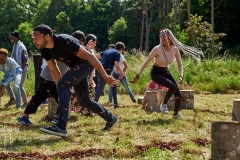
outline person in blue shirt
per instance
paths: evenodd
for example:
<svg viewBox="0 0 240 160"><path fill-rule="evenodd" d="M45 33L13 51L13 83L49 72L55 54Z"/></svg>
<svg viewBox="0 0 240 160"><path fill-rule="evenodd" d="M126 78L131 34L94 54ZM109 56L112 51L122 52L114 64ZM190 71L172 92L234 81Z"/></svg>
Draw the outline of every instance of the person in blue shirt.
<svg viewBox="0 0 240 160"><path fill-rule="evenodd" d="M101 63L106 73L111 76L114 66L119 73L118 80L120 80L123 78L124 74L122 70L119 65L120 57L120 53L122 53L124 51L125 47L124 43L120 42L117 42L115 46L115 49L110 49L105 51L95 56L99 59L101 59ZM103 79L101 75L99 75L98 80L98 84L95 93L95 100L97 103L99 99L102 92L103 91L106 84L105 80ZM112 88L113 97L114 103L114 109L119 108L119 106L117 100L117 87L115 84Z"/></svg>
<svg viewBox="0 0 240 160"><path fill-rule="evenodd" d="M11 82L14 81L14 88L16 100L16 107L17 109L21 109L21 96L20 85L22 74L22 70L20 66L18 65L14 59L7 57L8 53L8 52L6 49L2 48L0 50L0 72L1 70L4 74L2 79L0 83L0 93L2 93L2 92L6 86L10 85Z"/></svg>

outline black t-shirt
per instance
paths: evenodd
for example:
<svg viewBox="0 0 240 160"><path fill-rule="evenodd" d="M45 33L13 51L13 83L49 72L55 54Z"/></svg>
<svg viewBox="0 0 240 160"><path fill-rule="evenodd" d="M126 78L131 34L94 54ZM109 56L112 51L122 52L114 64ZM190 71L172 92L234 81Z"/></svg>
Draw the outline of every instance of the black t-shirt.
<svg viewBox="0 0 240 160"><path fill-rule="evenodd" d="M115 49L109 49L111 50L107 50L99 54L102 56L101 61L102 64L105 69L113 69L114 65L114 62L117 61L119 62L120 58L120 53Z"/></svg>
<svg viewBox="0 0 240 160"><path fill-rule="evenodd" d="M80 46L80 44L78 40L70 35L64 34L53 34L54 43L54 47L50 49L48 48L46 48L40 49L40 52L43 58L47 61L51 59L55 59L64 63L68 66L71 66L81 61L86 61L76 56L79 50Z"/></svg>

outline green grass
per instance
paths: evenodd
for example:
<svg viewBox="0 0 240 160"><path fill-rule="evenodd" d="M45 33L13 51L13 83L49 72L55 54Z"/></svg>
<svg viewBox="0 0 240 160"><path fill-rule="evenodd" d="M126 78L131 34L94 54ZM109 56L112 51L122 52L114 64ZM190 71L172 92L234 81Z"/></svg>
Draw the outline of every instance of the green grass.
<svg viewBox="0 0 240 160"><path fill-rule="evenodd" d="M210 159L211 151L211 144L204 146L199 146L194 143L193 139L211 140L211 121L231 121L232 100L238 98L240 94L195 94L195 111L191 110L182 110L181 113L185 118L182 120L176 120L172 119L172 113L165 115L156 112L149 114L142 110L140 105L132 103L129 97L125 95L119 95L121 108L115 109L111 105L107 105L107 96L100 98L100 103L102 104L113 113L121 120L112 131L102 133L101 128L105 127L105 122L99 116L91 117L87 117L72 112L73 119L69 121L67 126L68 136L64 138L43 133L38 129L51 125L51 123L42 120L42 117L47 114L47 109L43 110L39 109L37 114L31 115L30 120L35 124L31 126L20 126L16 124L17 118L21 115L23 111L17 111L13 106L7 109L2 106L0 108L0 116L1 120L0 125L0 150L3 154L8 155L12 153L12 157L19 157L24 153L24 157L34 157L39 158L48 156L51 159L62 159L74 157L79 160L77 154L83 156L85 153L85 159L161 159L165 160L172 159ZM160 146L163 144L172 145L172 148L176 147L174 151L168 149ZM3 96L1 104L3 104L9 99ZM206 111L208 110L213 111L213 113Z"/></svg>

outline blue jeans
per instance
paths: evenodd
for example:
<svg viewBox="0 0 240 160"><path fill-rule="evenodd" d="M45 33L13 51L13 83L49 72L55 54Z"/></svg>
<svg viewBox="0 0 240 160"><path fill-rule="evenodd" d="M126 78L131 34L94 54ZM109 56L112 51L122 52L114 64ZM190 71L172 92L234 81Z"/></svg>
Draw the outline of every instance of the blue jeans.
<svg viewBox="0 0 240 160"><path fill-rule="evenodd" d="M22 74L21 75L21 79L20 79L21 81L18 87L20 88L20 90L21 94L20 94L22 98L23 103L26 104L27 104L27 96L24 88L23 87L25 80L28 70L28 67L27 64L23 70ZM7 87L6 85L6 90L10 98L14 98L14 95L12 89L10 85L8 85ZM15 95L17 92L15 88L15 90ZM21 105L21 98L20 100L20 107ZM17 102L17 96L16 98L16 104Z"/></svg>
<svg viewBox="0 0 240 160"><path fill-rule="evenodd" d="M136 100L135 99L131 89L130 88L128 84L128 81L126 76L124 75L122 79L120 81L128 93L132 101ZM112 92L112 88L113 87L109 86L108 91L109 98L109 102L112 102L112 98L114 93ZM118 78L120 74L118 73L113 72L112 76L116 79L118 79Z"/></svg>
<svg viewBox="0 0 240 160"><path fill-rule="evenodd" d="M98 79L98 83L95 93L95 101L99 102L98 101L100 97L101 95L101 94L103 91L105 87L106 83L104 79L103 79L101 75L99 75ZM114 85L114 87L112 87L113 96L114 104L118 104L117 99L117 85ZM105 70L108 75L111 75L112 70ZM116 77L115 79L117 79Z"/></svg>
<svg viewBox="0 0 240 160"><path fill-rule="evenodd" d="M68 119L69 105L71 92L70 91L70 87L74 87L75 92L79 103L79 105L92 111L97 114L104 119L104 120L109 122L112 121L115 116L98 103L90 99L89 95L88 80L87 78L89 74L93 72L93 66L92 66L86 61L82 61L70 67L68 68L70 68L62 77L57 84L57 88L59 99L59 120L57 124L55 125L61 129L66 130L67 123Z"/></svg>
<svg viewBox="0 0 240 160"><path fill-rule="evenodd" d="M21 74L16 74L15 78L13 79L14 83L14 90L16 103L16 107L21 107L21 82L22 74L20 73ZM7 92L11 89L11 91L12 97L9 98L14 98L14 96L12 92L12 90L10 84L6 86L5 87L5 88ZM4 81L6 80L1 80Z"/></svg>

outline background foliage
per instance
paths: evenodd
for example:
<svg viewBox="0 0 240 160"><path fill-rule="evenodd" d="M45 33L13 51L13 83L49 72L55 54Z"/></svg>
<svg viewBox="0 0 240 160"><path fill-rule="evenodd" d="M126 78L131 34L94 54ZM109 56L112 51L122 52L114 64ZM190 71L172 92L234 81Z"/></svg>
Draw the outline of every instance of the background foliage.
<svg viewBox="0 0 240 160"><path fill-rule="evenodd" d="M105 50L110 42L114 43L120 39L125 42L127 49L140 48L149 52L155 45L159 44L159 40L158 33L161 28L170 28L172 31L174 27L174 7L176 0L154 0L150 1L146 0L83 0L23 0L19 1L15 0L0 0L0 6L1 25L0 30L0 46L11 50L11 44L9 38L10 32L17 30L22 34L22 40L29 50L35 52L36 48L32 45L31 36L31 30L36 26L43 23L48 25L54 29L56 33L65 33L70 34L76 30L81 30L86 34L92 33L98 37L97 50ZM214 9L215 35L216 52L221 55L227 50L231 54L238 54L240 38L239 37L239 31L240 22L237 18L240 16L239 3L233 0L224 1L220 0L215 0L215 5ZM211 38L211 0L191 0L191 8L192 20L194 24L194 30L198 39L198 46L207 52ZM191 45L191 34L188 23L186 0L180 0L179 8L176 13L178 17L177 25L178 27L176 35L181 41ZM114 27L114 24L121 22L124 18L126 25L121 29ZM207 44L202 44L204 39L207 39ZM143 41L140 45L140 37L143 37ZM120 37L116 41L116 36ZM143 22L143 15L145 18ZM149 32L147 29L149 26Z"/></svg>

